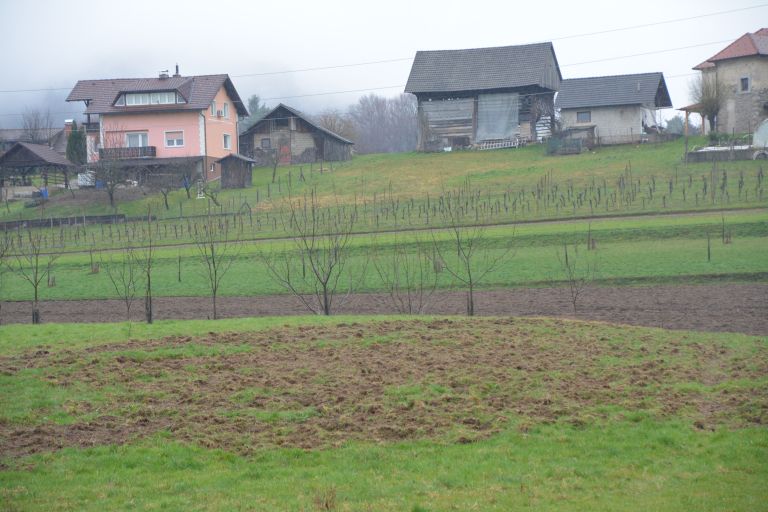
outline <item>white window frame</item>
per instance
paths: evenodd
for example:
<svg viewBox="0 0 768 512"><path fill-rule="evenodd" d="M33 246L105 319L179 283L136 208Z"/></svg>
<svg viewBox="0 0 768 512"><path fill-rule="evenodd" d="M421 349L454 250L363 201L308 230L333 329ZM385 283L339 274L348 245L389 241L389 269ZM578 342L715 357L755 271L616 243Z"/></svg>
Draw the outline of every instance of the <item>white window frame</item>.
<svg viewBox="0 0 768 512"><path fill-rule="evenodd" d="M164 132L164 142L166 148L177 148L184 147L185 143L185 137L184 130L168 130ZM178 141L178 139L170 139L175 143L170 145L167 143L169 142L168 135L170 133L181 133L181 144L176 144L175 141Z"/></svg>
<svg viewBox="0 0 768 512"><path fill-rule="evenodd" d="M125 137L125 141L126 147L149 147L148 131L133 131L131 132L126 132ZM142 136L143 134L146 145L132 146L130 144L130 136L137 135Z"/></svg>
<svg viewBox="0 0 768 512"><path fill-rule="evenodd" d="M576 123L579 124L585 124L590 123L592 122L591 117L591 112L592 111L589 110L585 111L577 111L576 114ZM587 114L588 116L588 120L584 121L579 119L580 114Z"/></svg>
<svg viewBox="0 0 768 512"><path fill-rule="evenodd" d="M210 108L211 117L216 117L216 101L214 100L212 100Z"/></svg>
<svg viewBox="0 0 768 512"><path fill-rule="evenodd" d="M229 118L229 109L228 104L229 103L225 102L223 104L223 117L227 119Z"/></svg>
<svg viewBox="0 0 768 512"><path fill-rule="evenodd" d="M223 145L224 149L231 150L231 135L226 133L224 134L223 135Z"/></svg>

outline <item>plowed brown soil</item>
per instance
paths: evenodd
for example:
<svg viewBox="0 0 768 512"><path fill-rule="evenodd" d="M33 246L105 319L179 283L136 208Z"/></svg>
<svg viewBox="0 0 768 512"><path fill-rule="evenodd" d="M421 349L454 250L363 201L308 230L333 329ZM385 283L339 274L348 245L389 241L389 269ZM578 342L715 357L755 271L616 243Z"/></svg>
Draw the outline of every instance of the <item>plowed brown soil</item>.
<svg viewBox="0 0 768 512"><path fill-rule="evenodd" d="M738 332L768 336L768 284L721 283L723 284L594 287L586 290L578 302L575 315L566 288L503 289L477 292L476 309L478 315L507 316L563 316L635 325L705 331ZM40 304L44 322L108 322L124 320L124 305L116 300L45 301ZM309 314L298 299L289 295L253 297L223 297L219 299L220 317L237 317ZM198 297L155 298L155 318L160 319L204 319L211 315L210 299ZM354 294L337 311L346 314L380 314L397 312L385 294ZM426 312L437 314L463 314L465 310L465 293L446 291L435 294ZM2 303L2 322L7 323L25 323L31 321L30 304L26 302ZM133 319L140 320L143 313L142 304L133 307Z"/></svg>
<svg viewBox="0 0 768 512"><path fill-rule="evenodd" d="M55 411L34 411L38 416L22 423L0 422L0 454L16 456L66 447L120 443L161 431L172 438L249 454L259 448L285 446L303 448L332 447L351 440L375 442L412 439L435 439L451 442L472 442L514 425L523 431L536 424L565 421L577 426L634 414L680 418L697 428L735 427L768 423L768 394L763 383L768 375L768 346L756 342L747 349L730 346L722 338L555 320L490 319L412 320L292 327L249 333L226 333L107 344L76 350L47 351L44 347L0 359L0 374L11 378L21 372L40 371L49 385L65 389L87 389L102 398L89 401L75 393L60 406L71 416L71 424L52 424L46 415Z"/></svg>

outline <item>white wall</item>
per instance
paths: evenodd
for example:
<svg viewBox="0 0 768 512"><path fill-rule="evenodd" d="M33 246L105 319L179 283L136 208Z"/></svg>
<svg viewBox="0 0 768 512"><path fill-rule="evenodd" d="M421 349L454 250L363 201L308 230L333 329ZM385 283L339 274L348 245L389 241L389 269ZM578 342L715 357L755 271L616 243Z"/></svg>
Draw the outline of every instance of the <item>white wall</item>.
<svg viewBox="0 0 768 512"><path fill-rule="evenodd" d="M595 107L591 108L561 109L561 120L565 128L573 127L588 126L592 125L596 126L596 136L600 137L600 142L606 144L631 142L640 139L643 132L642 122L643 118L642 109L639 105L629 106ZM577 123L577 112L584 112L588 110L591 114L591 121L587 123Z"/></svg>

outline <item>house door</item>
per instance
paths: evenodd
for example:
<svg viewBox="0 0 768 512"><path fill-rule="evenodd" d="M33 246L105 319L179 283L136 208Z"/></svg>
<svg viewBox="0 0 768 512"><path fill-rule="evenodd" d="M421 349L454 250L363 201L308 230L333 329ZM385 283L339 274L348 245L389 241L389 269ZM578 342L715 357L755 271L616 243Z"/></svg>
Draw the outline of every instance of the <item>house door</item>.
<svg viewBox="0 0 768 512"><path fill-rule="evenodd" d="M287 164L291 164L291 156L290 143L281 143L279 147L279 163L287 165Z"/></svg>

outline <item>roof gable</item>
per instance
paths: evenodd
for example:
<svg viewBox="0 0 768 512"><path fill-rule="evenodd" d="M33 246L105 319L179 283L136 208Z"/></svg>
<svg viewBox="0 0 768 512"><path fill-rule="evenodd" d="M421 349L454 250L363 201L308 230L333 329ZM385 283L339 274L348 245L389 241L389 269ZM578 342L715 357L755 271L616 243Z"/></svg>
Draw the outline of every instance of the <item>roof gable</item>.
<svg viewBox="0 0 768 512"><path fill-rule="evenodd" d="M309 125L317 130L338 140L343 143L349 144L353 144L355 143L313 122L308 116L293 108L284 104L280 103L240 135L250 134L268 120L283 117L287 114L290 117L296 117L301 119Z"/></svg>
<svg viewBox="0 0 768 512"><path fill-rule="evenodd" d="M768 55L768 28L762 28L753 33L746 33L740 37L716 54L700 64L692 69L700 70L713 67L717 61L750 56L763 56Z"/></svg>
<svg viewBox="0 0 768 512"><path fill-rule="evenodd" d="M673 107L662 72L596 77L580 78L563 80L555 102L555 106L562 109L626 105L641 105L651 108L660 108Z"/></svg>
<svg viewBox="0 0 768 512"><path fill-rule="evenodd" d="M228 74L181 77L119 79L79 80L68 96L67 101L87 101L86 114L96 114L157 111L198 110L207 109L221 87L225 88L233 103L239 116L247 116L248 113ZM114 104L120 94L132 92L158 92L160 91L177 91L187 100L185 104L150 105L141 107L123 106L115 106Z"/></svg>
<svg viewBox="0 0 768 512"><path fill-rule="evenodd" d="M74 166L68 159L48 146L23 142L17 142L5 153L0 158L0 167L9 167L13 168L26 167L50 167L65 168Z"/></svg>
<svg viewBox="0 0 768 512"><path fill-rule="evenodd" d="M535 44L457 50L417 51L405 90L411 93L471 91L537 86L556 91L562 78L552 44L547 42Z"/></svg>

